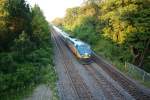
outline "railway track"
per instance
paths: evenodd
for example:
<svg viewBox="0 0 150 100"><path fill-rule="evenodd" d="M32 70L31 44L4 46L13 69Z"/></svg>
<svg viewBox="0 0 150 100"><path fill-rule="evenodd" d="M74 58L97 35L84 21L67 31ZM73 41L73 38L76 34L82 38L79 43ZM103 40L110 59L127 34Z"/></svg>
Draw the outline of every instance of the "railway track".
<svg viewBox="0 0 150 100"><path fill-rule="evenodd" d="M64 65L64 67L66 71L66 73L71 83L71 85L73 88L77 96L78 100L92 100L92 96L87 86L81 77L76 70L73 64L72 65L72 61L68 58L65 50L67 48L64 48L64 44L61 42L60 38L55 31L53 31L52 36L56 43L57 47L59 50L59 51L62 55L64 60L63 59L64 63L63 61Z"/></svg>
<svg viewBox="0 0 150 100"><path fill-rule="evenodd" d="M105 78L107 77L103 77L105 76L101 74L102 72L101 73L95 69L94 68L92 64L88 65L84 65L85 69L92 75L95 80L95 81L102 89L104 93L108 100L135 100L129 95L125 95L127 94L123 92L113 85L114 84L110 82Z"/></svg>
<svg viewBox="0 0 150 100"><path fill-rule="evenodd" d="M80 100L91 100L93 99L91 94L87 86L80 75L78 73L75 68L74 64L72 63L71 58L68 57L65 50L68 49L64 46L66 46L63 41L62 41L60 36L54 31L52 31L56 33L57 34L52 34L60 53L62 54L64 60L64 64L66 72L72 84L72 86L77 95ZM94 63L95 63L100 67L115 81L134 98L137 100L150 100L150 93L146 92L140 88L139 87L136 83L118 71L111 65L107 63L103 59L96 55L94 55L93 59ZM123 100L127 99L128 100L125 95L124 95L110 83L108 82L107 81L102 75L92 68L94 66L88 65L84 65L86 70L91 74L96 81L95 82L100 86L101 86L104 93L107 96L108 100ZM130 98L129 100L131 100Z"/></svg>
<svg viewBox="0 0 150 100"><path fill-rule="evenodd" d="M118 71L111 65L107 63L103 59L98 56L94 54L94 59L93 57L94 62L98 64L108 75L112 77L112 79L118 82L121 87L122 87L137 100L150 100L150 94L148 90L148 92L138 87L141 87L138 85L130 79L128 78Z"/></svg>

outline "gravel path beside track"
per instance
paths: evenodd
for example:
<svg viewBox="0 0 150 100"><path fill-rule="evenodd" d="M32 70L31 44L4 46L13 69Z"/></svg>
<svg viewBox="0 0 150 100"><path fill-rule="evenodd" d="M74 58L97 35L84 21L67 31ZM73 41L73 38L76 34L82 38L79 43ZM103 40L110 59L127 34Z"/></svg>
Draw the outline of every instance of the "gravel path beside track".
<svg viewBox="0 0 150 100"><path fill-rule="evenodd" d="M35 88L34 92L33 90L33 94L23 100L52 100L51 97L52 97L51 92L49 86L48 86L44 84L40 85L36 87L38 88Z"/></svg>

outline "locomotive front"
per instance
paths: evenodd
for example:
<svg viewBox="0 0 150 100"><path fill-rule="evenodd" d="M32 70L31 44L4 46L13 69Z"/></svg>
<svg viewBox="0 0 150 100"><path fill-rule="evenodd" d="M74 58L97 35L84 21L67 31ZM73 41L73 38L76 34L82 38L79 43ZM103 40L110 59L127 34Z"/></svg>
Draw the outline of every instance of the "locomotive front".
<svg viewBox="0 0 150 100"><path fill-rule="evenodd" d="M85 44L86 43L83 43L76 45L76 48L79 54L79 55L78 59L79 57L81 61L91 62L92 60L91 61L92 55L92 51L89 45Z"/></svg>

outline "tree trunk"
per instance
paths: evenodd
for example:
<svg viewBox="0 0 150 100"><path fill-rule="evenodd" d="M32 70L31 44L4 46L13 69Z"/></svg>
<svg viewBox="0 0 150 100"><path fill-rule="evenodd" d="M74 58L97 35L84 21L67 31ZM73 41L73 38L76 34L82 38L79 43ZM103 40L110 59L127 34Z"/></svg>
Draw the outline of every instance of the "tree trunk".
<svg viewBox="0 0 150 100"><path fill-rule="evenodd" d="M134 59L133 57L132 63L135 65L139 66L141 69L144 63L144 60L145 56L149 50L150 48L149 49L150 45L150 39L149 39L146 44L145 49L144 48L143 52L139 52L139 50L133 47L131 47L131 50L133 51L131 51L133 55Z"/></svg>
<svg viewBox="0 0 150 100"><path fill-rule="evenodd" d="M138 65L139 67L143 67L141 66L143 65L145 56L150 48L149 49L150 43L150 38L146 44L146 46L144 50L142 55L141 55L139 64Z"/></svg>

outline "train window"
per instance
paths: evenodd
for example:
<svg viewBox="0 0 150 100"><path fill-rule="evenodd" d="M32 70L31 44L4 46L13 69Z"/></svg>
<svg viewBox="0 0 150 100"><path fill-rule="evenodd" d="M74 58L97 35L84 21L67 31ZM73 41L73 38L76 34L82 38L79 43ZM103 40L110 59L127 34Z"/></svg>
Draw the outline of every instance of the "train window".
<svg viewBox="0 0 150 100"><path fill-rule="evenodd" d="M91 51L89 47L89 46L84 45L80 45L78 46L77 47L77 48L81 55L82 54L87 53L91 53Z"/></svg>

